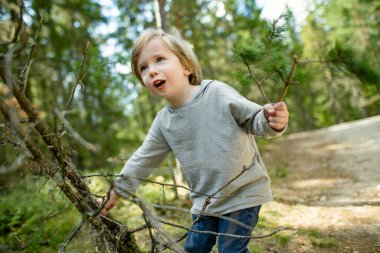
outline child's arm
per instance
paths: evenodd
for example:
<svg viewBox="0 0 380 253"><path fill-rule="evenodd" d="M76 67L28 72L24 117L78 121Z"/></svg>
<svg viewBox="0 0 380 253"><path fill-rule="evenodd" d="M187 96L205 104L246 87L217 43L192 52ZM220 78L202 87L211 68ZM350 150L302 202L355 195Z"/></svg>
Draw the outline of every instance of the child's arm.
<svg viewBox="0 0 380 253"><path fill-rule="evenodd" d="M120 176L115 179L113 186L109 194L109 199L100 214L106 215L110 209L112 209L117 204L119 197L128 197L129 193L133 193L138 187L165 158L170 151L170 148L162 134L159 126L159 114L158 114L149 131L142 145L131 157L125 165L120 174Z"/></svg>
<svg viewBox="0 0 380 253"><path fill-rule="evenodd" d="M268 104L261 106L253 102L248 100L239 94L238 92L228 85L218 81L216 85L213 86L214 90L219 98L222 107L227 106L234 119L239 126L245 129L247 133L249 133L267 138L279 136L283 134L287 127L288 119L289 114L285 103L281 102L274 104Z"/></svg>

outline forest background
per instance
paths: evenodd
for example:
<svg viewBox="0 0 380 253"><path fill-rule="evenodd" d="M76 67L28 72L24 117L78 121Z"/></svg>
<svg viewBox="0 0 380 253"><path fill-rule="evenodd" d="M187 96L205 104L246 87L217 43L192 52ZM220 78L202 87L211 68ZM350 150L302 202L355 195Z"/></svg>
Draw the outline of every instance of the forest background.
<svg viewBox="0 0 380 253"><path fill-rule="evenodd" d="M155 115L166 103L151 96L130 73L129 63L132 43L144 28L158 25L154 2L161 5L160 24L170 31L175 30L192 45L199 59L206 79L218 79L231 85L247 98L260 104L267 102L257 86L258 82L270 102L277 101L285 83L289 80L290 86L284 99L291 111L289 133L311 130L380 114L380 2L368 0L316 0L308 2L306 20L298 25L290 9L286 10L281 17L270 22L261 15L262 10L253 0L165 1L112 1L112 6L118 10L117 15L107 15L107 9L96 1L85 0L51 1L32 0L24 2L25 8L23 15L25 24L19 33L19 47L14 54L10 71L16 75L20 73L34 44L33 58L29 66L25 94L47 124L58 130L60 122L58 113L65 110L75 84L79 83L65 117L72 127L63 132L62 147L70 147L70 157L75 165L83 174L118 173L127 159L142 142ZM28 251L56 250L80 220L79 215L47 178L28 172L28 159L4 117L0 114L0 162L1 170L0 187L1 194L0 207L0 244L8 249ZM0 57L4 60L9 53L9 44L17 28L20 10L18 1L0 0L0 7ZM152 178L162 181L176 179L181 181L177 169L174 176L166 169L179 167L173 156L169 156ZM153 187L145 191L145 197L155 203L168 202L182 192L169 191L163 200L160 187ZM104 178L93 178L89 183L94 192L107 192L110 183ZM7 91L5 80L0 80L0 95L6 98ZM104 33L99 32L99 27L106 27L109 23L116 24L111 31ZM105 55L104 50L113 46L112 54ZM87 246L78 244L72 247L91 247L90 240ZM76 77L81 68L80 80ZM35 143L40 144L40 139L36 138ZM298 67L292 72L296 62Z"/></svg>

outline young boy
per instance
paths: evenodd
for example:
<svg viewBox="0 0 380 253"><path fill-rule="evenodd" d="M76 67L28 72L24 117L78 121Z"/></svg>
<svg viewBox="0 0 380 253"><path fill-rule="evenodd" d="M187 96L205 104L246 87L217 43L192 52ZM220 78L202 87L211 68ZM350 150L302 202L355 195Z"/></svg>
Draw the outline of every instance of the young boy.
<svg viewBox="0 0 380 253"><path fill-rule="evenodd" d="M284 132L288 122L288 112L285 103L267 104L262 107L245 99L229 86L219 81L211 80L202 80L202 73L197 58L186 41L157 29L147 29L135 43L132 50L132 70L142 84L154 95L165 99L170 103L158 113L142 145L132 156L121 171L121 176L116 179L108 201L102 211L103 216L115 206L120 196L128 196L128 192L134 192L141 183L141 179L146 178L164 159L171 150L180 162L182 171L191 190L190 195L193 205L191 211L194 220L201 211L206 199L205 195L217 194L210 200L201 219L193 225L191 229L238 235L250 236L257 222L260 209L262 204L271 200L270 180L252 135L268 137L279 136ZM189 232L185 242L185 252L210 252L216 241L216 236L210 234ZM228 236L218 236L218 252L248 252L247 245L250 240ZM241 226L229 219L221 219L220 214L246 224L246 226ZM248 168L238 177L244 168Z"/></svg>

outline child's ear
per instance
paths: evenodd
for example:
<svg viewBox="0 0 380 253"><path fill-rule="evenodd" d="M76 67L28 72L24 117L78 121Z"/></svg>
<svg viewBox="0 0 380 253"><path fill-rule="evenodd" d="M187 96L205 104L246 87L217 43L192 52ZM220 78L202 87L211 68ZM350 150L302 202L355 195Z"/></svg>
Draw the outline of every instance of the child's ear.
<svg viewBox="0 0 380 253"><path fill-rule="evenodd" d="M184 75L188 76L192 74L192 72L188 70L185 69L184 71Z"/></svg>

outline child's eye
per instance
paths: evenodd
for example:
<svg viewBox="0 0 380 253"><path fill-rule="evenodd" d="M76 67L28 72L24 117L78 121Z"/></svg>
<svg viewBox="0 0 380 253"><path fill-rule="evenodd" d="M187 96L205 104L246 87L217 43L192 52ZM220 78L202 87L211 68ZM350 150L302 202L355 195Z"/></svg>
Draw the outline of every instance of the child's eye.
<svg viewBox="0 0 380 253"><path fill-rule="evenodd" d="M165 59L162 57L157 57L156 61L159 62L163 61Z"/></svg>
<svg viewBox="0 0 380 253"><path fill-rule="evenodd" d="M141 66L140 68L140 72L144 72L142 71L146 70L147 67L145 66Z"/></svg>

